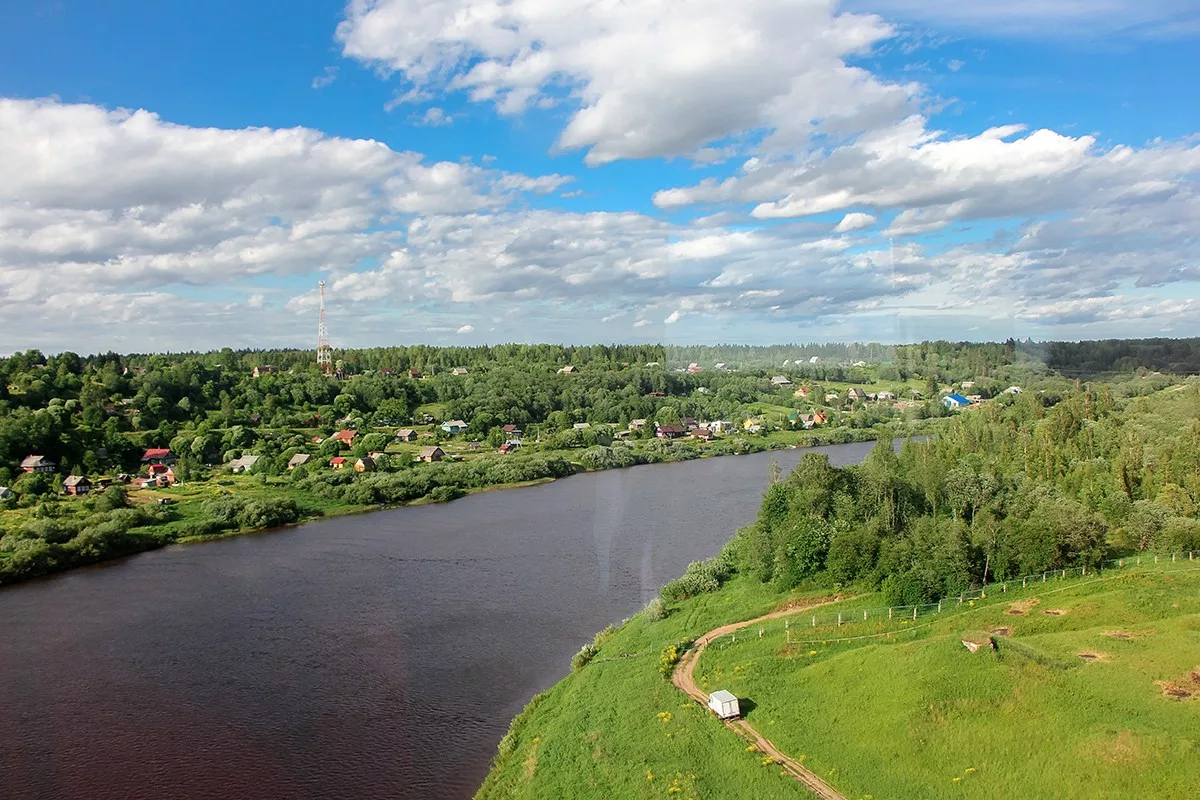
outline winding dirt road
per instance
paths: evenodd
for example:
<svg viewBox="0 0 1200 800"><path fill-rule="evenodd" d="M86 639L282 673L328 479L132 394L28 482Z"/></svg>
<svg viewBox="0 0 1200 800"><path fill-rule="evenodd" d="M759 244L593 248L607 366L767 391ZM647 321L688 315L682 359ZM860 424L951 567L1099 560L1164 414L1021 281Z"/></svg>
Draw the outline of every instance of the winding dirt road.
<svg viewBox="0 0 1200 800"><path fill-rule="evenodd" d="M795 614L846 599L839 597L825 600L801 607L786 608L757 618L716 628L697 639L693 647L682 656L672 675L672 682L679 689L707 708L707 694L696 684L693 673L698 660L709 643L724 635L765 621ZM792 757L786 755L743 719L723 721L729 728L750 742L761 752L771 757L790 775L823 800L846 800L845 796L838 792Z"/></svg>

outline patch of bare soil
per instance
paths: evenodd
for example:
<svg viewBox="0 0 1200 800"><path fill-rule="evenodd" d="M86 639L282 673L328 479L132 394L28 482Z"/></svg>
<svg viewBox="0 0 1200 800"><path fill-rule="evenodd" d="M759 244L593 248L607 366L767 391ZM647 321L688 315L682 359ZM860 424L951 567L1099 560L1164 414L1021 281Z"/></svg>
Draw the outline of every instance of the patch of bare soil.
<svg viewBox="0 0 1200 800"><path fill-rule="evenodd" d="M1161 687L1165 697L1182 700L1193 699L1196 694L1195 690L1187 688L1175 682L1167 681L1156 681L1156 685Z"/></svg>
<svg viewBox="0 0 1200 800"><path fill-rule="evenodd" d="M991 628L989 632L994 635L1001 636L1010 636L1013 629L1009 626L1003 626Z"/></svg>
<svg viewBox="0 0 1200 800"><path fill-rule="evenodd" d="M1019 616L1025 615L1035 606L1041 601L1037 598L1030 599L1017 602L1011 604L1006 613L1010 615Z"/></svg>
<svg viewBox="0 0 1200 800"><path fill-rule="evenodd" d="M845 599L846 596L839 593L831 596L812 598L793 598L786 601L774 610L767 618L770 618L775 616L822 606Z"/></svg>
<svg viewBox="0 0 1200 800"><path fill-rule="evenodd" d="M1092 652L1082 652L1077 654L1077 656L1086 662L1106 661L1108 658L1107 654Z"/></svg>
<svg viewBox="0 0 1200 800"><path fill-rule="evenodd" d="M1123 640L1132 640L1136 638L1135 635L1128 632L1118 631L1109 631L1102 634L1105 636L1116 639Z"/></svg>
<svg viewBox="0 0 1200 800"><path fill-rule="evenodd" d="M1043 611L1043 614L1050 616L1062 616L1068 613L1064 610L1060 609L1048 609Z"/></svg>

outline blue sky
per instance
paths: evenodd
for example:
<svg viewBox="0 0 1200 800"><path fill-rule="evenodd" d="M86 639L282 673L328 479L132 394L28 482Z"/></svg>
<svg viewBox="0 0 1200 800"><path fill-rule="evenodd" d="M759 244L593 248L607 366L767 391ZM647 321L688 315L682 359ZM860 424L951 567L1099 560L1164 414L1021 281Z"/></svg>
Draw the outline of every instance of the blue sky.
<svg viewBox="0 0 1200 800"><path fill-rule="evenodd" d="M316 280L327 279L334 345L532 341L754 342L1200 335L1199 175L1200 171L1200 10L1187 0L981 1L654 0L617 6L592 0L377 0L235 3L61 1L0 7L0 135L9 145L0 151L0 215L0 317L8 334L0 349L134 350L313 344ZM146 317L170 319L147 338Z"/></svg>

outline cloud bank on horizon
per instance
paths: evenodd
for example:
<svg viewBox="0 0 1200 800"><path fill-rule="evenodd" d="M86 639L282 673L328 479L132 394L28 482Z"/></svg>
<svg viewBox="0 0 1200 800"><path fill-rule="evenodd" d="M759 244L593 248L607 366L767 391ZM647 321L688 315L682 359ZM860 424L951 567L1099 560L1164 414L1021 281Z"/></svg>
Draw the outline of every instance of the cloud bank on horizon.
<svg viewBox="0 0 1200 800"><path fill-rule="evenodd" d="M1007 47L1033 47L1058 24L1067 39L1110 42L1127 54L1200 34L1200 14L1182 0L975 3L803 0L646 0L640 3L564 0L350 0L326 38L342 56L297 79L315 100L275 108L271 125L233 94L220 106L198 101L171 115L121 99L138 93L115 81L85 98L66 72L54 97L0 82L0 314L6 352L21 348L154 350L263 345L312 346L317 279L326 279L335 346L528 340L738 342L1199 335L1200 117L1172 106L1139 123L1164 135L1122 142L1122 103L1095 105L1089 117L1055 129L987 87L1012 78L986 54ZM392 95L376 112L351 119L321 110L328 97L354 108L381 89ZM1077 52L1058 41L1063 59Z"/></svg>

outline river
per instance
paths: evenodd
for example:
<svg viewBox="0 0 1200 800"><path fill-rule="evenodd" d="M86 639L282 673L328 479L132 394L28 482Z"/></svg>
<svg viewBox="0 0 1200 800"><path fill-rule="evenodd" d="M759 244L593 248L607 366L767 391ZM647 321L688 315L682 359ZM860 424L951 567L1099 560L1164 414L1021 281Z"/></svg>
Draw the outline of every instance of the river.
<svg viewBox="0 0 1200 800"><path fill-rule="evenodd" d="M418 506L310 523L294 529L169 548L0 590L0 794L5 798L401 798L469 798L483 779L499 738L529 698L567 674L570 656L597 630L632 614L691 561L713 555L735 530L754 520L772 459L789 470L807 450L796 450L591 473L534 487L477 494L443 505ZM874 445L861 443L818 448L836 464L858 463Z"/></svg>

